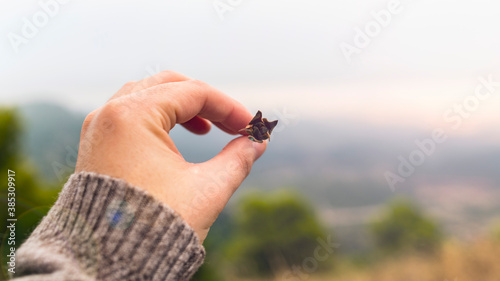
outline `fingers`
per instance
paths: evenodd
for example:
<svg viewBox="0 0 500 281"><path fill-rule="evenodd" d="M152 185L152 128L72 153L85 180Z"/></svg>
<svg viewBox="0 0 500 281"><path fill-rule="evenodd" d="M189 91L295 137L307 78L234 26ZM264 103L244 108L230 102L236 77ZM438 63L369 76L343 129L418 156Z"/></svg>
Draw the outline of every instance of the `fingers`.
<svg viewBox="0 0 500 281"><path fill-rule="evenodd" d="M238 133L231 130L227 128L222 124L219 122L214 122L213 124L223 131L229 134L235 135L239 134Z"/></svg>
<svg viewBox="0 0 500 281"><path fill-rule="evenodd" d="M151 76L144 79L135 84L135 86L132 90L132 92L135 92L150 88L162 84L184 81L190 80L191 78L179 73L172 71L166 70L168 71L163 71Z"/></svg>
<svg viewBox="0 0 500 281"><path fill-rule="evenodd" d="M190 80L190 78L186 76L176 72L167 70L168 71L162 71L156 74L139 81L135 82L129 82L124 85L117 93L110 98L110 100L126 95L143 90L162 84L174 82L177 82Z"/></svg>
<svg viewBox="0 0 500 281"><path fill-rule="evenodd" d="M226 203L248 175L254 163L264 152L267 146L267 142L259 143L253 142L245 137L239 137L230 142L218 155L206 162L199 164L200 169L205 175L209 175L209 181L214 181L205 183L208 186L215 186L221 198L226 200L222 203Z"/></svg>
<svg viewBox="0 0 500 281"><path fill-rule="evenodd" d="M195 80L189 80L187 81L174 83L162 84L149 89L148 100L151 104L157 106L161 109L164 120L162 120L170 125L170 129L177 123L184 123L192 119L197 115L211 121L221 128L228 132L235 133L246 126L253 116L243 105L214 88L205 83Z"/></svg>
<svg viewBox="0 0 500 281"><path fill-rule="evenodd" d="M171 128L177 123L181 123L189 130L197 134L202 134L207 133L210 129L210 124L206 119L210 120L218 127L227 133L232 134L238 134L238 131L246 126L252 117L248 110L238 102L205 83L199 81L193 80L186 76L172 71L162 71L162 72L137 82L130 82L124 85L110 100L135 93L134 98L135 102L139 99L145 102L150 106L151 95L156 95L153 102L162 108L164 120L168 123L167 128Z"/></svg>
<svg viewBox="0 0 500 281"><path fill-rule="evenodd" d="M205 119L202 118L198 116L196 116L181 125L193 133L201 135L209 132L211 128L211 123Z"/></svg>

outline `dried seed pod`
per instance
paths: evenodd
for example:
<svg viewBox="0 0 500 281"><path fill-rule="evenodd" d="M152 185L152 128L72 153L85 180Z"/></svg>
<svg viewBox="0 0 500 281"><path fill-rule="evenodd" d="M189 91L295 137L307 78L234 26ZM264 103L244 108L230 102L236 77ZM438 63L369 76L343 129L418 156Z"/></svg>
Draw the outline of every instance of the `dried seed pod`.
<svg viewBox="0 0 500 281"><path fill-rule="evenodd" d="M255 142L262 143L263 140L270 139L270 135L272 131L279 121L277 120L269 122L266 118L262 118L262 114L260 110L259 110L254 117L246 127L239 131L245 131L248 135L249 139Z"/></svg>

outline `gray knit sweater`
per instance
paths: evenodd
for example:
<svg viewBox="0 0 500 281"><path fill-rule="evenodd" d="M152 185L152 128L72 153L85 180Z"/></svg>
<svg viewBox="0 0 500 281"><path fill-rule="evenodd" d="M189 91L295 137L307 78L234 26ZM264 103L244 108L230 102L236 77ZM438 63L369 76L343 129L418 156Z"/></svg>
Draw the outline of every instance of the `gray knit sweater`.
<svg viewBox="0 0 500 281"><path fill-rule="evenodd" d="M17 250L17 262L14 277L14 281L110 280L189 280L202 263L205 255L204 249L199 243L199 239L192 229L170 208L142 190L124 181L98 174L83 172L71 176L65 185L56 203L24 244Z"/></svg>

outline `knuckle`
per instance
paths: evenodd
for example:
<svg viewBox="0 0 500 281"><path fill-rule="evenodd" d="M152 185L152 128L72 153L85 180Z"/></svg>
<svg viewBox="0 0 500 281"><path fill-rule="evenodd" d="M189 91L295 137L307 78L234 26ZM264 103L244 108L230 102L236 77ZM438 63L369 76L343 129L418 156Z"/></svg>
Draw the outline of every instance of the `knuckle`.
<svg viewBox="0 0 500 281"><path fill-rule="evenodd" d="M200 80L190 80L186 82L188 83L188 87L187 87L192 95L191 97L194 98L198 98L203 97L204 94L211 86L205 82L204 82Z"/></svg>
<svg viewBox="0 0 500 281"><path fill-rule="evenodd" d="M137 83L137 81L129 81L125 83L122 87L123 88L130 88L134 87Z"/></svg>
<svg viewBox="0 0 500 281"><path fill-rule="evenodd" d="M153 76L151 78L159 84L168 83L169 81L178 79L182 76L178 73L170 70L164 70Z"/></svg>
<svg viewBox="0 0 500 281"><path fill-rule="evenodd" d="M180 74L176 72L171 70L164 70L160 72L157 74L161 77L166 77L177 76Z"/></svg>
<svg viewBox="0 0 500 281"><path fill-rule="evenodd" d="M130 106L125 98L122 98L118 99L112 100L106 103L102 108L99 113L99 117L107 120L118 121L127 119L130 114L131 110L130 111Z"/></svg>
<svg viewBox="0 0 500 281"><path fill-rule="evenodd" d="M90 112L85 118L83 122L82 129L82 131L86 131L89 127L93 120L95 115L96 115L97 110L93 110L95 111Z"/></svg>
<svg viewBox="0 0 500 281"><path fill-rule="evenodd" d="M124 85L120 88L120 92L121 91L129 92L137 86L137 82L135 81L130 81L123 84Z"/></svg>
<svg viewBox="0 0 500 281"><path fill-rule="evenodd" d="M194 80L189 80L190 84L191 84L195 87L202 88L210 87L209 86L206 82L200 81L202 80L192 79Z"/></svg>

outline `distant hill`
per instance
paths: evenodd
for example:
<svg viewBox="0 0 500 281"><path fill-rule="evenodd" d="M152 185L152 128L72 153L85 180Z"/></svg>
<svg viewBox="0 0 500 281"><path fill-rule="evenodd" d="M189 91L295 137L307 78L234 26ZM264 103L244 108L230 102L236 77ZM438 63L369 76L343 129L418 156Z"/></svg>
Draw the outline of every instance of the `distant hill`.
<svg viewBox="0 0 500 281"><path fill-rule="evenodd" d="M75 161L69 157L74 155L71 151L77 151L81 128L85 115L81 113L76 113L57 105L49 103L31 103L20 106L20 111L24 124L24 134L22 137L24 151L26 155L37 167L42 177L48 181L55 182L59 180L54 170L53 166L57 163L70 166Z"/></svg>

